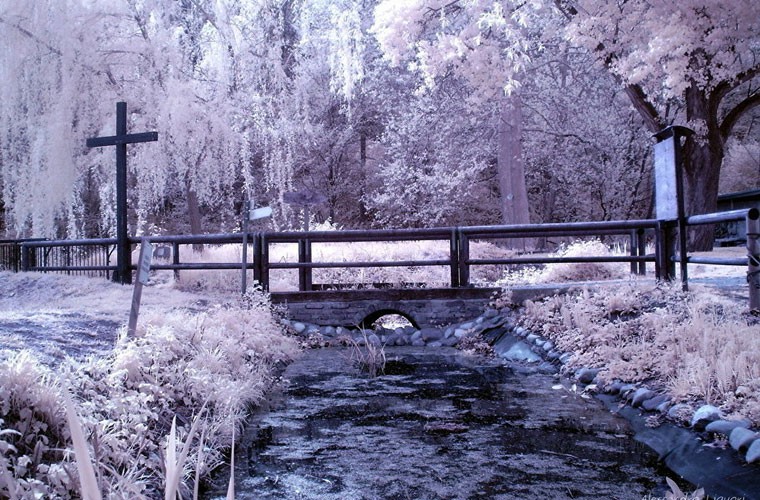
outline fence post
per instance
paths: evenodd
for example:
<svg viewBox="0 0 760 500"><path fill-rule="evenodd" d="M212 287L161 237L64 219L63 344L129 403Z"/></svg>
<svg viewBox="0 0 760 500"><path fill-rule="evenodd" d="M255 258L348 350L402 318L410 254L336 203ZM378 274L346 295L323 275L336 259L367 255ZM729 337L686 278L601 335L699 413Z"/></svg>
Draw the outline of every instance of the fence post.
<svg viewBox="0 0 760 500"><path fill-rule="evenodd" d="M21 270L28 273L30 266L30 260L29 256L30 248L26 244L22 243L20 249L21 247Z"/></svg>
<svg viewBox="0 0 760 500"><path fill-rule="evenodd" d="M638 237L637 230L632 229L629 234L630 244L630 256L634 257L638 256ZM638 274L638 263L631 260L630 267L630 274Z"/></svg>
<svg viewBox="0 0 760 500"><path fill-rule="evenodd" d="M748 268L747 279L749 287L750 311L760 314L760 240L760 209L756 208L752 208L748 210L746 217L746 227L748 262Z"/></svg>
<svg viewBox="0 0 760 500"><path fill-rule="evenodd" d="M241 268L241 293L245 295L247 288L247 273L248 261L247 257L248 253L248 236L247 227L244 227L242 238L242 245ZM248 226L247 225L244 221L244 226Z"/></svg>
<svg viewBox="0 0 760 500"><path fill-rule="evenodd" d="M675 259L676 241L675 227L676 223L672 221L658 221L656 231L656 278L660 280L672 281L675 277L676 273Z"/></svg>
<svg viewBox="0 0 760 500"><path fill-rule="evenodd" d="M644 228L638 228L637 233L638 254L640 257L646 255L646 233ZM642 261L639 264L638 274L641 276L646 276L646 262Z"/></svg>
<svg viewBox="0 0 760 500"><path fill-rule="evenodd" d="M254 281L262 285L262 263L263 259L262 250L262 236L260 232L255 232L252 238L253 242L253 277Z"/></svg>
<svg viewBox="0 0 760 500"><path fill-rule="evenodd" d="M260 281L263 291L268 292L269 290L269 244L266 237L266 233L262 233L259 235L260 247L259 251L260 257L260 262L259 266L260 272Z"/></svg>
<svg viewBox="0 0 760 500"><path fill-rule="evenodd" d="M172 261L173 265L180 265L180 259L179 242L172 242ZM174 269L174 277L175 281L180 281L180 273L179 269Z"/></svg>
<svg viewBox="0 0 760 500"><path fill-rule="evenodd" d="M312 267L299 267L299 287L300 291L312 291ZM304 238L298 240L299 263L311 263L311 243L308 238Z"/></svg>
<svg viewBox="0 0 760 500"><path fill-rule="evenodd" d="M470 267L468 263L469 257L469 238L463 231L459 230L459 246L459 287L469 287Z"/></svg>
<svg viewBox="0 0 760 500"><path fill-rule="evenodd" d="M457 288L461 286L460 282L459 271L460 254L458 242L458 232L461 231L457 228L453 228L451 231L450 240L450 254L451 288Z"/></svg>

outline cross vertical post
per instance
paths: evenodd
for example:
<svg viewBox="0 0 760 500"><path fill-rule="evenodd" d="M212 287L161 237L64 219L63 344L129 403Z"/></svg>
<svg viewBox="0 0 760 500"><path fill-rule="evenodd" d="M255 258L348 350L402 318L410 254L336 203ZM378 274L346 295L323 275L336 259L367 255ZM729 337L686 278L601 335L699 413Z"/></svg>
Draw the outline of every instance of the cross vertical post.
<svg viewBox="0 0 760 500"><path fill-rule="evenodd" d="M131 259L131 248L128 238L127 195L127 147L126 143L115 143L116 151L116 206L117 210L116 219L117 253L117 272L114 276L114 280L124 284L131 284L131 271L129 267ZM116 121L116 137L125 136L127 128L126 119L126 102L117 102L116 107L117 114Z"/></svg>
<svg viewBox="0 0 760 500"><path fill-rule="evenodd" d="M129 242L127 212L127 144L145 142L158 141L158 132L152 132L132 134L127 134L127 113L126 102L116 102L116 136L89 138L86 142L87 147L116 146L116 200L117 222L116 226L117 248L117 269L113 276L113 281L125 284L131 284L132 280L131 271L131 247Z"/></svg>

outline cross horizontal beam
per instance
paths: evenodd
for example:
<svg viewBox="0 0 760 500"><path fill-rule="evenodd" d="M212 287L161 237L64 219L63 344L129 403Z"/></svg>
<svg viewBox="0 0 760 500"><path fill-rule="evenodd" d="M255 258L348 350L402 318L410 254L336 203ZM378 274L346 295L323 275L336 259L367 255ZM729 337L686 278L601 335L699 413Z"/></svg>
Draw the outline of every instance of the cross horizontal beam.
<svg viewBox="0 0 760 500"><path fill-rule="evenodd" d="M97 147L118 145L127 144L158 141L158 132L146 132L144 133L139 133L111 136L91 138L87 138L86 145L88 147Z"/></svg>

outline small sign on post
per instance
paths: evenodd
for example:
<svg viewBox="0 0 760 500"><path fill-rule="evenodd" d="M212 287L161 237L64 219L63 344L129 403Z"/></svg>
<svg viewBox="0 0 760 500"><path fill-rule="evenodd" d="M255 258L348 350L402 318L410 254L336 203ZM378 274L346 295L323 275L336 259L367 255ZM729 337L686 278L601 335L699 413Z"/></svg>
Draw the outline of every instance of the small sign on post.
<svg viewBox="0 0 760 500"><path fill-rule="evenodd" d="M272 212L272 207L262 207L255 209L249 209L249 220L251 221L271 216Z"/></svg>
<svg viewBox="0 0 760 500"><path fill-rule="evenodd" d="M679 251L680 271L683 291L688 291L686 235L686 216L684 206L684 198L682 173L681 138L690 136L694 132L685 127L677 126L671 126L654 135L657 141L654 150L656 215L663 232L661 246L658 252L660 256L659 265L661 277L667 280L672 280L675 276L675 267L674 262L676 241L678 241ZM675 239L677 229L678 240Z"/></svg>
<svg viewBox="0 0 760 500"><path fill-rule="evenodd" d="M138 264L137 281L134 285L130 314L127 333L131 337L135 335L137 321L139 313L143 285L148 284L153 251L152 244L146 239L142 239Z"/></svg>
<svg viewBox="0 0 760 500"><path fill-rule="evenodd" d="M303 210L303 231L309 231L309 222L310 218L309 207L319 205L324 203L328 200L326 196L320 192L309 190L304 190L300 191L295 191L284 193L282 198L285 203L301 207Z"/></svg>
<svg viewBox="0 0 760 500"><path fill-rule="evenodd" d="M247 260L248 248L248 223L252 221L268 217L272 215L272 207L267 207L253 208L250 200L245 200L245 215L243 215L243 226L242 253L241 286L242 294L245 295L247 288L247 274L248 264Z"/></svg>

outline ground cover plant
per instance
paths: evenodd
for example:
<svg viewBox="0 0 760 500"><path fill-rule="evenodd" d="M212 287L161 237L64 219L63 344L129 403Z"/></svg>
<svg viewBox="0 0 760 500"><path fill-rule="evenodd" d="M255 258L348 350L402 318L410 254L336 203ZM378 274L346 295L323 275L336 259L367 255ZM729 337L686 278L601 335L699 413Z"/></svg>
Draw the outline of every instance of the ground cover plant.
<svg viewBox="0 0 760 500"><path fill-rule="evenodd" d="M156 498L171 484L169 463L177 466L178 489L186 498L194 484L194 472L204 476L224 459L223 453L231 446L233 432L276 380L278 366L293 359L298 351L296 341L285 335L265 296L255 292L241 299L200 309L148 310L140 320L136 337L127 339L122 333L112 351L95 354L84 360L66 359L57 366L41 364L35 354L25 349L0 351L0 498L62 498L83 496L84 492L77 469L83 467L79 457L74 461L71 418L67 424L65 401L67 393L89 448L99 493L108 498ZM174 452L168 443L189 443L186 460L165 460ZM117 285L101 283L104 290Z"/></svg>
<svg viewBox="0 0 760 500"><path fill-rule="evenodd" d="M678 286L661 283L632 281L618 286L584 290L535 302L527 300L520 316L522 325L553 341L558 349L574 354L566 368L570 371L582 366L600 368L600 380L603 385L614 381L637 382L668 393L677 401L710 403L719 406L728 417L748 419L760 425L760 339L757 334L760 323L757 318L747 313L746 304L740 304L708 287L695 287L688 293L682 292Z"/></svg>

